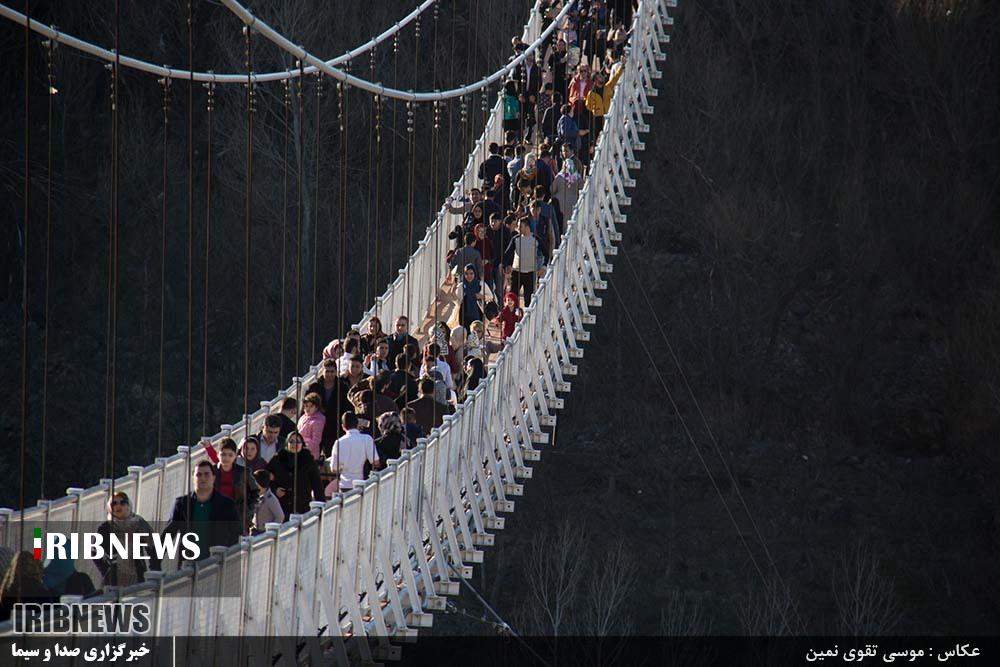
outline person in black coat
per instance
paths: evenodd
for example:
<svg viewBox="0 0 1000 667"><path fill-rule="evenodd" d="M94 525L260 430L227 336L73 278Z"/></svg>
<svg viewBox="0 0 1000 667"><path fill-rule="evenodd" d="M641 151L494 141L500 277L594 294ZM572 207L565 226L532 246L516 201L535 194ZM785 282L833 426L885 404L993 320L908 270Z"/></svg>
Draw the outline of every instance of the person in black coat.
<svg viewBox="0 0 1000 667"><path fill-rule="evenodd" d="M384 413L378 417L379 430L383 433L375 442L380 462L380 467L384 468L389 459L398 459L403 451L411 447L406 435L399 413L395 412Z"/></svg>
<svg viewBox="0 0 1000 667"><path fill-rule="evenodd" d="M540 130L543 136L551 140L556 138L558 121L560 117L563 96L558 91L553 94L553 103L543 114L540 123Z"/></svg>
<svg viewBox="0 0 1000 667"><path fill-rule="evenodd" d="M309 504L312 500L325 501L325 493L317 463L308 449L304 447L302 436L297 432L293 432L286 440L286 447L274 456L266 468L273 474L271 488L277 497L287 518L293 513L304 514L309 510Z"/></svg>
<svg viewBox="0 0 1000 667"><path fill-rule="evenodd" d="M490 217L490 222L487 234L493 255L490 259L494 268L491 277L492 284L490 286L497 298L504 293L505 267L504 254L512 239L515 234L509 229L501 215L497 214Z"/></svg>
<svg viewBox="0 0 1000 667"><path fill-rule="evenodd" d="M395 369L390 376L390 389L396 394L395 403L399 409L405 407L408 402L416 399L418 394L417 381L416 377L409 372L409 360L405 354L399 354L395 359Z"/></svg>
<svg viewBox="0 0 1000 667"><path fill-rule="evenodd" d="M560 39L556 41L554 48L550 51L548 59L548 65L552 73L554 90L558 93L565 94L568 86L569 77L567 77L568 63L568 49L565 40Z"/></svg>
<svg viewBox="0 0 1000 667"><path fill-rule="evenodd" d="M413 336L409 335L409 323L408 319L404 314L396 318L394 330L387 338L389 349L388 358L394 360L400 354L404 352L406 345L411 344L417 346L418 342Z"/></svg>
<svg viewBox="0 0 1000 667"><path fill-rule="evenodd" d="M542 68L536 61L533 54L529 54L526 58L521 67L518 68L521 109L521 121L526 134L526 138L530 139L532 130L536 122L536 106L541 87Z"/></svg>
<svg viewBox="0 0 1000 667"><path fill-rule="evenodd" d="M208 558L210 547L215 546L229 547L237 542L241 532L241 522L234 502L214 490L216 468L209 460L203 460L194 468L193 475L194 493L176 498L169 524L164 530L164 534L196 533L199 537L200 554L199 559Z"/></svg>
<svg viewBox="0 0 1000 667"><path fill-rule="evenodd" d="M489 144L489 156L484 162L479 165L478 172L479 179L483 181L486 188L492 187L496 175L507 176L506 171L506 163L503 159L499 145L494 142Z"/></svg>

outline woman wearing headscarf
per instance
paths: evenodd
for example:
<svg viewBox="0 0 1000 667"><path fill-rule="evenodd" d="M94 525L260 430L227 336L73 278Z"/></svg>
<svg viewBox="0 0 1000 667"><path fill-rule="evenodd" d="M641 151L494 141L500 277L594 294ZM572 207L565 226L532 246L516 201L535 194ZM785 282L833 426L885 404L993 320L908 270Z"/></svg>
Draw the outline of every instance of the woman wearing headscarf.
<svg viewBox="0 0 1000 667"><path fill-rule="evenodd" d="M383 330L381 321L378 317L374 316L368 321L368 332L360 336L360 347L362 356L370 353L374 351L379 341L388 337Z"/></svg>
<svg viewBox="0 0 1000 667"><path fill-rule="evenodd" d="M487 236L487 229L485 224L480 223L474 226L473 231L475 238L475 243L474 247L480 252L481 259L483 266L483 278L487 284L492 284L492 280L493 266L492 262L493 256L493 251L491 239Z"/></svg>
<svg viewBox="0 0 1000 667"><path fill-rule="evenodd" d="M469 211L465 216L463 220L463 241L465 233L473 231L476 225L481 224L485 225L487 222L485 205L481 202L473 205Z"/></svg>
<svg viewBox="0 0 1000 667"><path fill-rule="evenodd" d="M557 199L564 218L562 229L564 233L566 226L578 199L583 180L581 166L572 147L565 144L562 148L563 163L562 167L554 178L551 194L553 198Z"/></svg>
<svg viewBox="0 0 1000 667"><path fill-rule="evenodd" d="M482 358L470 355L466 358L465 369L465 379L463 384L462 393L459 400L465 400L469 393L473 392L479 385L482 380L485 376L485 369Z"/></svg>
<svg viewBox="0 0 1000 667"><path fill-rule="evenodd" d="M257 470L266 468L267 462L260 455L260 442L256 435L245 437L240 447L240 456L237 461L238 465L246 469L246 474L251 475Z"/></svg>
<svg viewBox="0 0 1000 667"><path fill-rule="evenodd" d="M286 517L294 513L304 514L309 511L309 501L322 501L326 500L318 466L300 434L295 430L286 439L285 448L279 451L269 463L267 469L272 475L271 488L278 500Z"/></svg>
<svg viewBox="0 0 1000 667"><path fill-rule="evenodd" d="M519 131L521 126L521 112L520 103L518 96L517 84L513 81L508 80L505 84L501 95L503 116L502 119L502 127L503 131Z"/></svg>
<svg viewBox="0 0 1000 667"><path fill-rule="evenodd" d="M118 491L113 494L107 504L107 520L100 525L97 532L102 535L104 544L109 544L110 535L114 534L122 543L130 543L132 533L141 533L150 534L154 532L146 520L134 512L128 494ZM145 573L149 570L158 570L160 565L152 549L148 546L143 550L144 559L122 559L106 552L105 557L95 562L103 577L103 586L111 586L126 587L143 581Z"/></svg>
<svg viewBox="0 0 1000 667"><path fill-rule="evenodd" d="M411 447L406 436L403 424L398 413L394 412L385 412L378 417L378 424L381 435L375 442L382 469L389 459L398 459L403 451Z"/></svg>
<svg viewBox="0 0 1000 667"><path fill-rule="evenodd" d="M460 320L463 327L467 327L474 321L482 319L483 315L479 303L480 296L482 291L481 282L473 264L467 264L464 268L463 277L461 285L462 291L461 311Z"/></svg>

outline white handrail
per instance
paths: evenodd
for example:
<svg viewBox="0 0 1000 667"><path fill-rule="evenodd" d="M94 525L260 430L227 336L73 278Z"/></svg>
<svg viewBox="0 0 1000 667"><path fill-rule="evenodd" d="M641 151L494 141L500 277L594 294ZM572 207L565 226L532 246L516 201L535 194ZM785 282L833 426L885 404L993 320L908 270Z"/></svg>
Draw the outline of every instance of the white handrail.
<svg viewBox="0 0 1000 667"><path fill-rule="evenodd" d="M248 77L247 73L219 73L176 69L123 55L119 59L121 66L169 78L221 84L246 84ZM115 52L62 32L52 26L31 19L29 25L31 30L59 43L109 62L116 62ZM348 52L325 63L331 66L336 66L347 62L368 51L396 34L434 4L438 0L427 0L402 19L376 37ZM315 66L310 65L301 72L297 69L264 73L254 73L249 77L256 83L270 82L296 78L301 74L310 75L318 71ZM26 15L0 3L0 16L23 26L26 21Z"/></svg>

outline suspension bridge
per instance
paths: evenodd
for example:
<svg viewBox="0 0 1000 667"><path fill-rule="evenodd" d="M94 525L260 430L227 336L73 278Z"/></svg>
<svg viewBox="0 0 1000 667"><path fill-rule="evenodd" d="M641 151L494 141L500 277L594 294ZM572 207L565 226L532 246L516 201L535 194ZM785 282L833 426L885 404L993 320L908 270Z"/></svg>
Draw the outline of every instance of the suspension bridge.
<svg viewBox="0 0 1000 667"><path fill-rule="evenodd" d="M303 650L309 661L347 663L399 656L399 644L432 624L432 612L441 610L483 559L533 473L530 464L542 455L581 359L619 242L639 160L656 86L675 0L640 0L632 18L621 76L578 199L529 308L506 345L489 363L487 377L429 436L349 492L326 502L313 502L310 509L228 548L213 547L211 557L196 563L147 573L145 582L123 589L109 588L86 602L145 602L153 610L152 626L155 636L262 637L314 637ZM531 11L521 37L528 49L486 78L452 90L424 92L393 89L350 73L341 66L391 38L436 4L428 0L380 35L337 59L325 60L295 44L235 0L221 0L252 31L300 61L299 69L267 73L215 73L171 69L138 60L63 33L0 4L0 15L45 38L114 64L163 78L252 87L282 82L317 72L375 96L400 100L412 105L462 98L504 79L548 38L572 4L567 2L557 16L545 18L540 1ZM166 520L176 498L190 492L190 471L220 440L259 432L265 419L317 378L316 364L257 410L198 443L144 465L130 465L125 475L87 487L69 488L63 497L18 510L0 509L0 545L30 551L34 530L51 524L101 523L111 491L125 491L133 500L136 512L150 520ZM396 278L356 324L362 332L372 317L408 316L412 323L435 319L449 268L441 260L449 249L449 232L460 219L444 204ZM503 143L501 102L492 109L452 194L456 198L479 183L476 172L491 142ZM360 655L348 655L345 637L368 639L350 644ZM212 664L216 655L188 655L202 664ZM80 562L77 569L101 580L90 564ZM240 595L205 595L228 587ZM0 635L13 632L9 623L0 626Z"/></svg>

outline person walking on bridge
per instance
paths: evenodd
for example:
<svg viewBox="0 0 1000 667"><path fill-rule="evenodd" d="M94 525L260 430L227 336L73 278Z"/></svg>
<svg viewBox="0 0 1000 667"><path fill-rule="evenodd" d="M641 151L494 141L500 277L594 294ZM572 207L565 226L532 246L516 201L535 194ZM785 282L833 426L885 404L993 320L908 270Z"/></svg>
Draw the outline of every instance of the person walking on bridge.
<svg viewBox="0 0 1000 667"><path fill-rule="evenodd" d="M229 547L237 541L241 532L241 521L234 502L215 490L216 468L208 459L199 462L195 467L192 474L194 491L190 494L176 498L168 525L164 530L164 534L178 534L192 532L199 536L200 553L199 560L209 558L209 549L213 546Z"/></svg>
<svg viewBox="0 0 1000 667"><path fill-rule="evenodd" d="M373 438L369 435L361 433L358 428L359 423L358 417L354 412L348 411L342 416L342 424L345 435L338 439L334 445L330 459L330 470L338 476L329 486L327 490L332 493L338 490L342 492L350 491L356 481L361 481L365 479L364 471L365 463L369 463L373 468L377 467L380 461Z"/></svg>
<svg viewBox="0 0 1000 667"><path fill-rule="evenodd" d="M523 217L519 224L520 234L512 239L506 251L504 263L508 268L512 292L516 295L523 287L525 308L530 307L531 299L535 285L535 277L538 266L538 243L532 232L530 221Z"/></svg>
<svg viewBox="0 0 1000 667"><path fill-rule="evenodd" d="M484 188L488 188L493 186L496 175L506 176L506 165L501 154L501 149L497 143L493 142L488 147L489 157L480 164L478 168L478 177L484 183Z"/></svg>
<svg viewBox="0 0 1000 667"><path fill-rule="evenodd" d="M297 431L290 434L286 440L286 446L270 462L267 469L272 475L271 487L278 499L287 518L292 513L303 514L309 510L310 500L326 501L317 463L310 452L305 448L302 436Z"/></svg>

